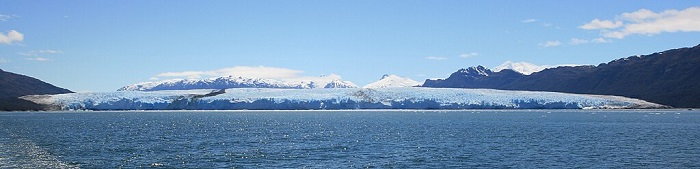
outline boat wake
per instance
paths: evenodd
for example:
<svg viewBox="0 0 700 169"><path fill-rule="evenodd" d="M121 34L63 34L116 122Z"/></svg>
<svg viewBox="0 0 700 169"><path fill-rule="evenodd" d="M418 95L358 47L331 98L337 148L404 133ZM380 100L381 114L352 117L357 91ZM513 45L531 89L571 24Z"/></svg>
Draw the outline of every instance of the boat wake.
<svg viewBox="0 0 700 169"><path fill-rule="evenodd" d="M36 144L32 141L21 136L6 129L1 129L0 132L0 153L0 168L71 168L81 168L77 165L73 165L62 161L57 157Z"/></svg>

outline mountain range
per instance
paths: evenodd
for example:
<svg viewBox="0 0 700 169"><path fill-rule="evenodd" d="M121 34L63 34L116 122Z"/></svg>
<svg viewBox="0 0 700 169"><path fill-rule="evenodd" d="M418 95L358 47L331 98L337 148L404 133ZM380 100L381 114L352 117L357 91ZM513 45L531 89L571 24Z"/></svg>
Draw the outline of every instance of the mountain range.
<svg viewBox="0 0 700 169"><path fill-rule="evenodd" d="M513 90L544 91L565 92L569 93L615 95L636 98L675 107L700 107L700 45L694 47L674 49L647 55L639 55L615 60L595 66L591 65L585 66L564 66L553 68L549 68L527 75L508 69L495 72L481 66L472 67L458 70L445 79L426 80L422 86L440 88L483 88Z"/></svg>
<svg viewBox="0 0 700 169"><path fill-rule="evenodd" d="M119 91L146 91L169 90L209 89L245 88L275 88L298 89L331 88L357 88L358 86L351 82L342 80L338 75L328 75L325 76L301 79L287 79L283 80L275 79L268 79L230 76L205 79L180 79L151 82L146 82L125 86L117 90Z"/></svg>
<svg viewBox="0 0 700 169"><path fill-rule="evenodd" d="M249 88L270 88L293 89L306 89L329 88L359 88L353 82L342 80L338 75L328 75L324 76L300 79L270 79L228 76L205 79L179 79L150 82L145 82L124 86L116 91L148 91L171 90L209 89ZM420 86L421 83L411 79L394 75L385 74L377 81L364 86L362 88L376 88L399 87L407 87Z"/></svg>
<svg viewBox="0 0 700 169"><path fill-rule="evenodd" d="M530 65L516 64L504 66L494 71L482 66L478 66L460 69L444 79L428 79L422 84L413 80L393 75L385 75L379 80L362 88L386 88L419 86L433 88L477 88L534 91L546 91L585 94L612 95L630 97L676 107L696 108L700 107L700 45L694 47L674 49L647 55L632 56L597 65L552 67L539 71ZM268 79L237 77L230 76L205 79L183 79L141 83L122 87L118 91L147 91L170 90L247 88L319 89L324 88L358 88L358 86L335 75L317 77L281 80L277 79ZM0 70L0 110L35 110L42 109L40 105L17 98L26 95L59 94L72 92L31 77L8 72ZM521 66L528 69L515 69Z"/></svg>

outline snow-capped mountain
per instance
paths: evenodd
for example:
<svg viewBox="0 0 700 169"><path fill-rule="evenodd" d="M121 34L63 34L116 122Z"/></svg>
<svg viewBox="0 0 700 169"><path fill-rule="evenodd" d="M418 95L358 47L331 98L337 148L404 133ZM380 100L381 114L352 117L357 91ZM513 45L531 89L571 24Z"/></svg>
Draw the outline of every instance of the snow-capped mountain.
<svg viewBox="0 0 700 169"><path fill-rule="evenodd" d="M431 80L426 80L422 87L451 88L482 88L516 90L543 91L550 91L625 96L647 100L675 107L700 107L700 58L700 44L694 47L674 49L645 55L637 55L619 59L606 63L602 63L596 66L590 65L575 66L571 65L560 65L527 75L521 74L510 69L505 69L491 73L487 72L488 76L482 76L477 73L466 73L462 70L457 71L445 79Z"/></svg>
<svg viewBox="0 0 700 169"><path fill-rule="evenodd" d="M491 70L480 65L479 66L466 68L467 69L461 69L456 72L459 74L461 74L467 76L488 76L494 72Z"/></svg>
<svg viewBox="0 0 700 169"><path fill-rule="evenodd" d="M411 79L402 77L395 75L384 74L382 77L379 81L374 82L364 86L363 88L378 88L399 87L410 87L417 86L421 85L421 83Z"/></svg>
<svg viewBox="0 0 700 169"><path fill-rule="evenodd" d="M536 72L539 72L545 69L550 68L564 67L565 66L572 67L579 66L581 65L571 64L549 65L536 65L531 63L525 62L517 62L507 61L502 64L494 68L493 69L494 72L499 72L502 70L509 69L521 73L525 75L529 75Z"/></svg>
<svg viewBox="0 0 700 169"><path fill-rule="evenodd" d="M308 78L288 79L281 80L275 79L265 79L257 78L237 77L231 76L206 79L178 79L153 82L145 82L127 86L118 89L118 91L146 91L169 90L209 89L245 88L277 88L300 89L325 88L357 88L358 86L349 81L344 81L337 75L329 75L325 76Z"/></svg>
<svg viewBox="0 0 700 169"><path fill-rule="evenodd" d="M538 72L551 67L546 65L541 66L526 62L517 62L507 61L502 64L498 66L493 69L495 72L498 72L505 69L510 69L523 74L528 75L529 75L535 72Z"/></svg>
<svg viewBox="0 0 700 169"><path fill-rule="evenodd" d="M472 88L487 88L492 85L501 85L505 82L515 81L520 78L524 76L523 74L510 69L506 69L496 72L482 66L478 66L474 67L470 67L465 69L461 69L451 74L448 78L444 79L427 79L422 86L425 87L447 87Z"/></svg>

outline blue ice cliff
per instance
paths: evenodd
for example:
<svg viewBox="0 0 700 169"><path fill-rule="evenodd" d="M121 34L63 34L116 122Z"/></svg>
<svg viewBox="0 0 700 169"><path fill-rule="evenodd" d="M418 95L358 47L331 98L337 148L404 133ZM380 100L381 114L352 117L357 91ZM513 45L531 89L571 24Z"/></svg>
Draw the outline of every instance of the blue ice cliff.
<svg viewBox="0 0 700 169"><path fill-rule="evenodd" d="M23 99L50 106L58 110L304 110L367 109L596 109L619 108L664 108L665 106L641 100L616 96L573 94L553 92L518 91L485 89L428 88L420 87L398 87L394 88L324 88L302 89L251 88L177 90L145 91L126 91L45 95L24 96Z"/></svg>

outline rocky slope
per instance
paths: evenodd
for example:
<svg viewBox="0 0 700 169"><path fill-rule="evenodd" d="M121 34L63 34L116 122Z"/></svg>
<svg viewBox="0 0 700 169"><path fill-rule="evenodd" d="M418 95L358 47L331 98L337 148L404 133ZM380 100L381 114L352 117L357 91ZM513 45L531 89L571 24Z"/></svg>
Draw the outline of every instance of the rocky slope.
<svg viewBox="0 0 700 169"><path fill-rule="evenodd" d="M589 94L615 95L636 98L675 107L689 107L696 108L700 107L700 45L694 47L669 50L648 55L634 56L615 60L607 63L603 63L596 66L580 66L551 68L526 75L513 71L503 70L499 72L495 72L480 66L459 70L446 79L426 80L423 87L450 88L484 88L514 90L547 91Z"/></svg>
<svg viewBox="0 0 700 169"><path fill-rule="evenodd" d="M60 88L37 79L27 76L4 71L0 69L0 111L19 110L38 110L43 109L41 106L18 98L18 97L28 95L52 94L73 93L69 90Z"/></svg>

